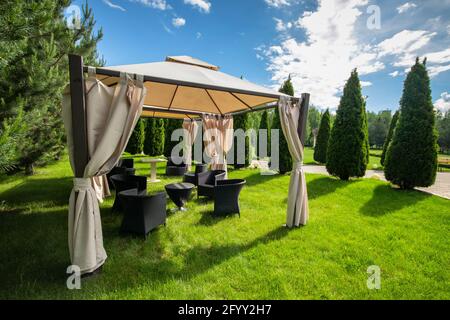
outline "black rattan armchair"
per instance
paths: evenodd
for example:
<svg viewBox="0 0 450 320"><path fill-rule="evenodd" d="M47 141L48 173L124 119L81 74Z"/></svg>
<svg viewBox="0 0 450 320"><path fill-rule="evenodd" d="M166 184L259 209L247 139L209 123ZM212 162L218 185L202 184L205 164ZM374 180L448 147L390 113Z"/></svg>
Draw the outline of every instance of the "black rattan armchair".
<svg viewBox="0 0 450 320"><path fill-rule="evenodd" d="M183 180L184 182L193 184L196 186L198 186L198 174L202 173L207 171L207 165L205 164L197 164L195 168L195 173L188 173L184 174Z"/></svg>
<svg viewBox="0 0 450 320"><path fill-rule="evenodd" d="M112 209L114 211L122 211L123 208L120 197L117 196L120 192L132 189L137 189L139 194L147 194L147 178L145 177L132 175L120 174L119 175L115 175L111 177L114 186L116 191L116 195L114 203Z"/></svg>
<svg viewBox="0 0 450 320"><path fill-rule="evenodd" d="M134 159L130 158L132 159L122 159L120 160L118 166L120 167L129 168L131 168L129 169L134 168Z"/></svg>
<svg viewBox="0 0 450 320"><path fill-rule="evenodd" d="M169 176L184 176L184 175L188 170L188 165L181 161L181 158L179 161L175 161L171 158L168 158L168 160L166 168L166 175Z"/></svg>
<svg viewBox="0 0 450 320"><path fill-rule="evenodd" d="M221 216L231 214L240 214L239 199L239 195L246 182L245 180L238 179L234 180L219 180L214 188L215 197L214 198L214 216Z"/></svg>
<svg viewBox="0 0 450 320"><path fill-rule="evenodd" d="M216 185L218 180L224 180L226 176L226 172L222 170L216 170L212 171L209 171L201 173L198 174L198 197L203 196L209 197L210 198L214 198L214 188Z"/></svg>
<svg viewBox="0 0 450 320"><path fill-rule="evenodd" d="M111 180L111 176L121 174L131 175L135 175L136 170L134 168L134 159L123 159L119 161L119 163L108 173L107 174L107 178L109 186L111 190L114 190L114 185Z"/></svg>
<svg viewBox="0 0 450 320"><path fill-rule="evenodd" d="M119 193L124 209L124 215L121 227L121 232L141 235L146 238L149 232L155 229L161 225L166 225L166 193L160 193L152 195L140 194L138 189L131 189Z"/></svg>

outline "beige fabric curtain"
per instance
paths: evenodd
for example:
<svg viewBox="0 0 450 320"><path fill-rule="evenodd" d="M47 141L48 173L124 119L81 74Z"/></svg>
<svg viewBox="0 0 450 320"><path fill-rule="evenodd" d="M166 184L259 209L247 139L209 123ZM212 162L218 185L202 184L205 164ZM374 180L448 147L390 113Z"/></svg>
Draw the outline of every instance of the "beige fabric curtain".
<svg viewBox="0 0 450 320"><path fill-rule="evenodd" d="M88 141L89 161L84 170L84 178L74 178L74 187L71 193L69 204L68 238L70 255L72 264L79 266L82 273L89 273L100 267L105 261L107 257L103 244L101 221L98 199L105 194L104 181L104 175L111 170L118 161L142 112L143 102L146 95L146 89L143 84L143 78L138 76L136 81L126 74L121 74L120 82L114 87L109 87L96 80L95 76L91 71L89 77L85 81L87 90L86 100L87 136ZM70 160L73 169L75 160L73 149L73 134L70 94L66 91L63 101L63 118L66 129Z"/></svg>
<svg viewBox="0 0 450 320"><path fill-rule="evenodd" d="M282 96L279 101L279 108L280 120L285 137L288 144L290 153L293 159L293 170L291 174L288 199L287 218L287 222L286 223L288 227L297 227L301 225L306 225L309 215L307 189L305 175L302 168L303 162L304 147L298 134L298 130L300 113L300 104L291 98Z"/></svg>
<svg viewBox="0 0 450 320"><path fill-rule="evenodd" d="M220 142L219 121L216 116L204 115L202 118L203 123L203 127L204 137L203 137L205 144L205 152L207 156L211 158L211 169L214 170L219 164L220 159L219 158L219 144Z"/></svg>
<svg viewBox="0 0 450 320"><path fill-rule="evenodd" d="M184 130L184 153L183 151L184 157L184 162L190 167L192 164L192 147L195 141L195 137L197 136L198 130L198 125L196 121L189 119L185 119L182 126Z"/></svg>
<svg viewBox="0 0 450 320"><path fill-rule="evenodd" d="M223 170L227 172L227 161L226 157L231 148L233 144L233 116L226 116L219 119L218 124L219 134L220 132L219 141L220 146L219 151L219 163L215 166L214 170Z"/></svg>

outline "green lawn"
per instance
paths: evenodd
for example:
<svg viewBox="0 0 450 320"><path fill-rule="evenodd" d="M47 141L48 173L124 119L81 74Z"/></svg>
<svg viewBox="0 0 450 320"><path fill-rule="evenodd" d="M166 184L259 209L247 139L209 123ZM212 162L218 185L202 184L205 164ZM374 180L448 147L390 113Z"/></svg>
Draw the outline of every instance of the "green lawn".
<svg viewBox="0 0 450 320"><path fill-rule="evenodd" d="M230 172L231 178L246 178L248 183L241 196L242 217L215 219L211 217L212 203L194 200L189 203L189 212L170 214L167 226L151 234L147 240L119 235L121 215L109 213L113 200L106 201L102 206L104 241L109 257L101 275L83 281L81 290L69 291L65 286L65 270L69 263L67 245L67 202L71 186L69 163L65 160L39 170L37 175L29 178L18 176L0 178L0 298L97 299L302 299L450 299L450 239L449 234L450 218L449 201L414 191L404 192L391 189L386 183L374 180L359 180L343 182L325 176L307 175L310 204L310 223L305 227L289 231L280 226L284 223L289 176L261 176L255 169ZM367 268L371 265L381 266L382 288L378 292L366 288ZM150 191L162 190L164 184L175 180L163 178L161 166L159 172L164 182L149 186ZM137 163L139 175L148 173L148 165Z"/></svg>
<svg viewBox="0 0 450 320"><path fill-rule="evenodd" d="M367 168L373 170L382 170L383 168L380 163L382 150L370 150L369 164L368 164ZM304 164L309 165L317 165L319 164L314 161L314 149L310 147L306 147L304 157L305 155Z"/></svg>

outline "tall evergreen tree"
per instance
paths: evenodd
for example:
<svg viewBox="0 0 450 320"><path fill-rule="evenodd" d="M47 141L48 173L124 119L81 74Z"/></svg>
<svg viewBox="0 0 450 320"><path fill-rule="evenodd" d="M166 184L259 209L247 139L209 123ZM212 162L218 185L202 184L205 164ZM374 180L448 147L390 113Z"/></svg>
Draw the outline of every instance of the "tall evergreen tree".
<svg viewBox="0 0 450 320"><path fill-rule="evenodd" d="M166 121L165 132L165 139L164 154L166 157L170 157L173 149L179 142L180 141L173 141L171 140L172 136L172 134L175 130L180 129L182 128L183 120L175 119L169 119Z"/></svg>
<svg viewBox="0 0 450 320"><path fill-rule="evenodd" d="M314 152L314 161L321 163L327 163L327 152L331 129L331 119L329 110L327 109L323 115L321 120L317 138L316 146Z"/></svg>
<svg viewBox="0 0 450 320"><path fill-rule="evenodd" d="M64 0L55 1L49 0L33 1L5 0L0 3L0 75L0 136L4 134L3 124L9 122L18 114L23 111L23 121L26 125L21 132L11 139L19 139L15 163L23 167L28 174L32 174L34 164L58 158L64 147L64 133L61 116L61 99L63 89L68 81L68 64L67 53L73 53L83 55L87 64L93 65L103 63L98 61L96 46L102 37L102 32L94 33L95 22L93 18L92 11L87 5L83 6L82 15L76 29L69 28L64 18L64 11L72 1Z"/></svg>
<svg viewBox="0 0 450 320"><path fill-rule="evenodd" d="M380 162L383 167L385 163L386 154L389 146L392 140L393 135L398 121L399 115L399 111L396 111L391 121L389 130L388 134L384 143L383 149Z"/></svg>
<svg viewBox="0 0 450 320"><path fill-rule="evenodd" d="M365 101L361 92L361 85L356 68L352 73L344 88L343 96L341 98L336 117L331 133L328 147L326 167L328 172L332 175L336 176L343 180L347 180L351 177L364 177L369 158L368 128Z"/></svg>
<svg viewBox="0 0 450 320"><path fill-rule="evenodd" d="M400 114L393 138L388 150L385 161L385 175L387 179L394 184L399 186L403 189L411 189L415 187L426 187L431 186L435 181L437 168L437 156L438 152L437 139L437 133L435 125L435 114L431 94L430 81L426 67L426 59L422 64L417 57L415 65L413 66L406 79L404 85L403 95L400 102Z"/></svg>
<svg viewBox="0 0 450 320"><path fill-rule="evenodd" d="M143 153L144 149L145 135L145 120L143 119L139 119L133 131L126 148L126 151L134 155Z"/></svg>
<svg viewBox="0 0 450 320"><path fill-rule="evenodd" d="M272 128L275 129L279 129L280 133L279 134L279 173L283 174L292 170L292 164L293 166L292 158L289 151L288 144L283 133L281 125L279 112L276 108ZM279 92L286 94L290 96L294 96L295 92L294 93L294 88L291 81L291 77L289 76L280 89Z"/></svg>
<svg viewBox="0 0 450 320"><path fill-rule="evenodd" d="M262 130L267 130L267 149L265 154L268 156L270 156L271 146L271 129L270 125L269 112L267 111L263 111L262 114L259 129ZM259 150L258 155L259 156L261 156L262 152L262 150ZM258 147L259 149L259 145L258 143Z"/></svg>
<svg viewBox="0 0 450 320"><path fill-rule="evenodd" d="M437 118L437 124L439 135L438 141L439 147L440 147L442 152L447 152L447 154L450 150L450 110L444 113L439 113L439 115Z"/></svg>
<svg viewBox="0 0 450 320"><path fill-rule="evenodd" d="M150 156L158 156L163 155L164 150L165 134L164 119L148 118L145 133L144 153Z"/></svg>
<svg viewBox="0 0 450 320"><path fill-rule="evenodd" d="M250 164L250 137L246 135L245 138L245 144L244 163L238 163L240 158L241 158L238 154L238 149L237 147L238 139L234 137L233 149L234 147L234 167L238 169L239 168L248 167ZM251 127L251 119L249 113L245 113L238 115L234 116L233 127L234 131L241 129L246 133Z"/></svg>

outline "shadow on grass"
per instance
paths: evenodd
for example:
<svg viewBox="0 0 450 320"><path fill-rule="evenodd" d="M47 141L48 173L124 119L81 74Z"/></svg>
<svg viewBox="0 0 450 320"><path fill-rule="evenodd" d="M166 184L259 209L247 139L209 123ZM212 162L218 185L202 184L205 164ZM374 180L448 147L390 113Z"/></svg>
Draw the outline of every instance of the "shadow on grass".
<svg viewBox="0 0 450 320"><path fill-rule="evenodd" d="M189 279L197 276L216 266L257 246L267 244L271 242L280 240L289 234L289 230L284 227L279 227L264 235L255 239L249 243L243 244L224 245L212 246L196 246L190 249L186 253L182 253L183 259L182 267L171 260L161 259L154 263L143 266L139 266L139 268L149 272L157 272L158 276L155 278L155 282L163 283L177 279Z"/></svg>
<svg viewBox="0 0 450 320"><path fill-rule="evenodd" d="M246 185L251 187L262 183L269 182L269 181L282 178L284 175L277 174L275 175L262 175L258 169L255 173L244 177L242 178L246 180Z"/></svg>
<svg viewBox="0 0 450 320"><path fill-rule="evenodd" d="M39 290L39 286L57 285L64 286L66 276L65 271L70 262L67 244L67 211L64 207L50 212L38 212L27 214L22 214L15 212L4 212L0 214L0 264L0 279L2 295L8 294L10 290Z"/></svg>
<svg viewBox="0 0 450 320"><path fill-rule="evenodd" d="M327 195L335 192L340 189L344 188L352 184L357 182L357 180L343 181L337 179L332 177L324 176L313 180L307 183L308 196L309 200L313 200Z"/></svg>
<svg viewBox="0 0 450 320"><path fill-rule="evenodd" d="M23 207L32 203L46 203L56 206L66 205L68 202L72 185L72 179L68 177L66 178L40 179L28 179L18 185L8 189L0 194L0 199L6 201L10 206Z"/></svg>
<svg viewBox="0 0 450 320"><path fill-rule="evenodd" d="M389 185L381 185L375 188L371 199L361 207L360 212L361 214L375 217L393 213L407 207L413 206L419 202L431 197L430 195L412 190L406 190L394 189Z"/></svg>

